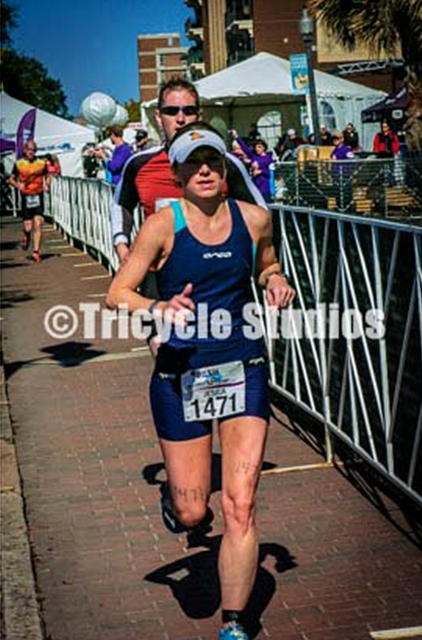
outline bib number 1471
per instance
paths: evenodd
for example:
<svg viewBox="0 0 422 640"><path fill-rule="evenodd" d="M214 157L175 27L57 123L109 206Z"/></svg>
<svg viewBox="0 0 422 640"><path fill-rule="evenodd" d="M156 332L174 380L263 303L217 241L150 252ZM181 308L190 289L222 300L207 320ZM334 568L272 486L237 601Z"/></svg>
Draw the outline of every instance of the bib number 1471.
<svg viewBox="0 0 422 640"><path fill-rule="evenodd" d="M243 363L239 362L225 363L211 367L206 367L189 371L182 376L182 390L184 417L187 422L225 417L245 411L245 373Z"/></svg>
<svg viewBox="0 0 422 640"><path fill-rule="evenodd" d="M198 398L191 402L191 406L196 420L201 419L201 413L211 418L228 415L225 411L229 411L231 415L239 412L236 401L238 396L234 393L231 394L226 396L227 395L212 396L207 398L202 407Z"/></svg>

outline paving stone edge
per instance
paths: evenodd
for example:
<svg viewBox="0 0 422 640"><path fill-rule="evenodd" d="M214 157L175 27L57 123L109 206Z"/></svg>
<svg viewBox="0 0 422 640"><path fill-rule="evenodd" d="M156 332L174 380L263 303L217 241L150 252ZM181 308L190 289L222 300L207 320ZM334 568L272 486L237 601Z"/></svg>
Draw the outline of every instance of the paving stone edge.
<svg viewBox="0 0 422 640"><path fill-rule="evenodd" d="M9 407L0 336L0 479L0 535L1 621L1 640L44 640L43 628L37 595L35 579L31 556L29 537L25 515L24 501L15 448Z"/></svg>

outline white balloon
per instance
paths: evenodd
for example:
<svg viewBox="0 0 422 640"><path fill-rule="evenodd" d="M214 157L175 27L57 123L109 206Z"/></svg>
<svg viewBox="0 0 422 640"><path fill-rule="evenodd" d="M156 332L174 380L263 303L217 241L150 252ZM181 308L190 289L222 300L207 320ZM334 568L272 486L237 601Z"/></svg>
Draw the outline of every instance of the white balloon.
<svg viewBox="0 0 422 640"><path fill-rule="evenodd" d="M84 99L81 105L81 113L87 122L98 127L102 127L110 123L117 111L117 105L113 98L104 93L94 92Z"/></svg>
<svg viewBox="0 0 422 640"><path fill-rule="evenodd" d="M129 117L129 115L126 109L120 105L117 105L116 113L112 119L112 120L107 124L112 125L116 124L123 125L128 121Z"/></svg>

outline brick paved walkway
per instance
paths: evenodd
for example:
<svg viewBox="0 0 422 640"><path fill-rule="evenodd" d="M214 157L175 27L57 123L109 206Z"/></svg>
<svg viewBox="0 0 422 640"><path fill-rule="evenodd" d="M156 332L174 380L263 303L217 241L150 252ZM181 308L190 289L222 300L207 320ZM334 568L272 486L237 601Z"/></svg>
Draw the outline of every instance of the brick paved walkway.
<svg viewBox="0 0 422 640"><path fill-rule="evenodd" d="M216 447L213 505L216 515L213 532L204 540L187 542L184 536L174 537L163 528L158 509L159 484L165 477L149 413L148 389L151 361L144 351L133 351L136 341L83 339L80 332L64 341L51 339L43 327L44 314L54 305L65 304L77 310L80 302L102 302L109 280L103 267L68 245L50 226L45 236L46 259L40 266L30 262L19 247L20 227L14 220L2 219L4 345L9 398L40 601L47 639L59 640L217 640L219 595L216 583L216 558L221 535L221 516L219 512L219 455ZM371 640L370 631L422 625L422 557L420 551L420 526L382 491L368 482L356 466L345 469L327 468L263 476L259 493L259 511L261 563L251 610L261 617L261 624L252 625L251 638L282 640ZM319 450L294 433L291 423L281 412L271 425L265 468L322 462Z"/></svg>

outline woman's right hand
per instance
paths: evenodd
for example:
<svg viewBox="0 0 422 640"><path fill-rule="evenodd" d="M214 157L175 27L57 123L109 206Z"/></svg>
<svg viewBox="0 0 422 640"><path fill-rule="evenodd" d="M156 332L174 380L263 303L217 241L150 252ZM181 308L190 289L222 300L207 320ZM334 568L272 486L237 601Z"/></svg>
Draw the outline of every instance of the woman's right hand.
<svg viewBox="0 0 422 640"><path fill-rule="evenodd" d="M192 283L188 283L180 294L174 296L162 306L157 305L157 309L163 314L165 321L180 325L186 325L189 314L195 311L195 304L191 298L193 287Z"/></svg>

